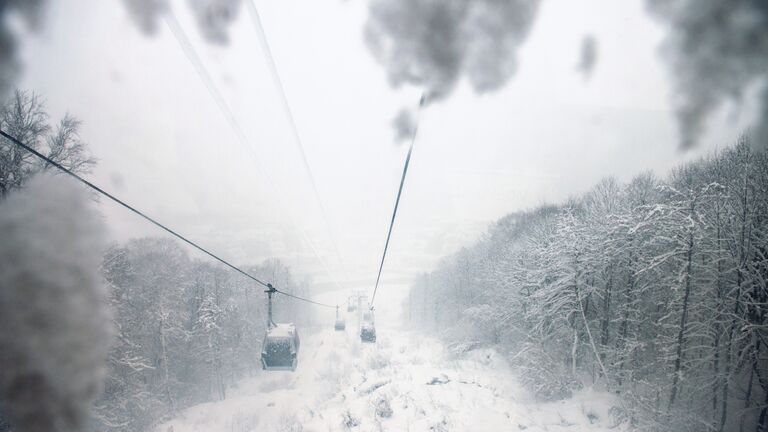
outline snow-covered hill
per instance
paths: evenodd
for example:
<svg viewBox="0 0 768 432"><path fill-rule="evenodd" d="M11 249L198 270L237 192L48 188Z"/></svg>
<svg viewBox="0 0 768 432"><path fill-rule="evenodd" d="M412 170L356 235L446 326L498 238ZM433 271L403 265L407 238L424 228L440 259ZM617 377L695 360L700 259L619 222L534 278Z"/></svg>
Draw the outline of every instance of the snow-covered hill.
<svg viewBox="0 0 768 432"><path fill-rule="evenodd" d="M177 418L160 426L157 432L345 431L501 431L505 430L548 431L617 431L608 411L612 402L611 395L587 390L566 401L537 404L517 383L514 372L494 350L478 350L457 359L437 341L414 332L379 326L377 344L360 344L355 319L349 319L346 332L335 332L330 322L327 328L303 333L299 368L294 372L264 372L244 381L222 401L198 405L183 411Z"/></svg>

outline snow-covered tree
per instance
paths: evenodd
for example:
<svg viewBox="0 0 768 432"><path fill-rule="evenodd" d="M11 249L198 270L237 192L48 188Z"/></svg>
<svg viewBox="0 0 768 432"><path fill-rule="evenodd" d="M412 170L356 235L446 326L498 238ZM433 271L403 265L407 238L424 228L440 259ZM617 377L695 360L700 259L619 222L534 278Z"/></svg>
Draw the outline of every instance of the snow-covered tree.
<svg viewBox="0 0 768 432"><path fill-rule="evenodd" d="M493 344L505 353L521 372L521 380L541 398L563 397L581 385L598 385L618 393L624 402L614 410L619 419L631 423L635 429L652 431L745 430L768 431L768 284L768 155L755 151L746 135L730 148L677 168L661 180L646 172L625 185L607 178L586 194L558 207L548 207L508 215L493 225L477 244L442 260L433 272L418 276L406 301L417 324L465 350L480 344Z"/></svg>
<svg viewBox="0 0 768 432"><path fill-rule="evenodd" d="M40 96L34 93L17 89L13 95L0 108L0 128L23 143L42 153L51 159L76 173L85 173L90 171L96 161L88 152L86 144L79 138L80 121L67 113L55 128L50 125L44 102ZM46 164L27 151L15 145L4 137L0 137L0 200L12 190L19 188L36 173L48 168Z"/></svg>

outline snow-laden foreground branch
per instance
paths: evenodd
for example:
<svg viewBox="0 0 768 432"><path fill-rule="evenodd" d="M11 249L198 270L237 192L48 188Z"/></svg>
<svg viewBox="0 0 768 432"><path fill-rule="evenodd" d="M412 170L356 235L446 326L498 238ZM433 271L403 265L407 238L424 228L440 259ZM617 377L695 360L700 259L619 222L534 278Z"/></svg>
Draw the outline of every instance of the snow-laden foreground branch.
<svg viewBox="0 0 768 432"><path fill-rule="evenodd" d="M20 432L85 431L91 402L98 395L106 371L105 362L111 337L111 318L108 312L107 293L102 284L98 268L101 258L101 223L86 192L65 178L43 175L32 179L23 192L15 191L0 203L0 330L0 401L2 412Z"/></svg>

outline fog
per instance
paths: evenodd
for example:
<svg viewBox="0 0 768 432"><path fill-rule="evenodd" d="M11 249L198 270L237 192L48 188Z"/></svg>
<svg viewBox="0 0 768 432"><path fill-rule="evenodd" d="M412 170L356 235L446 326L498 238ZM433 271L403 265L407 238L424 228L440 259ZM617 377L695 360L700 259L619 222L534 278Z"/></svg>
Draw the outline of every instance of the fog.
<svg viewBox="0 0 768 432"><path fill-rule="evenodd" d="M225 272L194 248L170 241L171 236L107 198L93 198L108 247L102 272L121 326L112 354L106 393L115 399L97 402L99 426L133 421L143 409L157 414L150 421L130 427L182 431L205 430L203 418L229 419L208 430L289 430L295 423L312 430L329 426L313 416L315 408L362 430L391 417L383 429L468 430L469 418L398 417L397 393L407 393L409 378L392 372L392 364L424 365L407 372L439 387L468 380L467 373L487 361L505 372L477 375L477 400L500 391L492 382L503 381L510 396L568 400L563 416L591 431L592 418L569 418L586 402L601 420L594 427L608 427L609 407L646 407L645 392L632 393L616 403L609 382L627 383L622 361L611 353L627 340L610 339L624 330L606 329L592 341L589 304L568 311L573 335L525 315L539 306L537 318L555 315L537 299L521 312L512 286L568 290L550 280L581 280L575 275L535 266L568 260L543 244L553 244L603 263L594 250L613 250L590 242L615 221L623 232L650 229L648 220L665 215L654 227L673 230L689 191L703 208L721 209L701 217L705 238L732 207L715 205L736 195L725 193L748 149L759 155L766 142L767 8L755 1L478 0L262 1L242 0L67 0L30 2L0 1L0 93L11 100L15 87L38 94L53 132L60 119L79 119L70 142L83 144L96 163L82 175L210 252L283 290L327 304L318 310L280 298L275 313L293 317L310 350L331 366L316 375L298 374L294 385L320 401L328 381L349 379L331 396L358 401L335 405L307 404L313 415L280 406L306 399L271 381L241 358L261 349L265 312L261 285L253 296L245 292L247 282ZM340 340L331 345L315 326L336 316L333 306L340 305L352 339L367 321L359 311L344 311L354 290L369 296L375 282L408 147L418 130L377 298L377 319L392 327L375 354ZM513 370L535 369L566 354L519 342L539 331L574 349L572 359L557 363L547 384L515 378ZM137 400L146 389L115 390L113 376L127 377L134 373L164 382L166 395L115 415L113 400ZM208 399L225 402L234 394L262 405L272 385L281 392L274 415L253 420L230 405L200 408ZM155 359L140 350L160 343L135 329L145 329L137 310L157 311L163 353ZM647 284L672 289L675 261L648 259ZM197 364L167 368L172 359L199 358L206 365L223 364L216 352L230 355L216 376ZM645 252L665 249L668 232L643 231ZM386 395L360 390L362 383L388 382L399 391ZM488 413L488 428L496 428L517 407ZM731 275L691 278L709 291L708 281L737 280ZM698 268L710 269L725 258L701 255ZM584 283L613 280L594 266ZM717 419L708 422L721 432L737 425ZM630 260L622 270L621 278L641 271ZM669 410L685 396L675 383ZM720 336L736 339L728 324L719 324ZM517 424L540 427L538 413ZM643 214L650 202L670 210ZM50 138L41 138L35 148L52 149ZM747 199L762 203L759 184ZM456 372L443 367L462 354ZM170 261L169 268L157 269L157 256ZM684 184L686 166L697 173ZM416 406L430 398L418 390ZM396 333L423 327L425 334ZM522 324L506 314L528 317ZM23 175L43 170L38 163ZM718 294L723 310L731 304ZM370 418L360 413L375 405ZM165 287L156 295L148 286Z"/></svg>
<svg viewBox="0 0 768 432"><path fill-rule="evenodd" d="M147 38L120 4L88 4L89 20L80 19L85 2L52 3L46 13L47 26L25 40L21 55L25 71L17 86L34 89L46 98L51 113L71 112L84 121L83 137L100 161L94 176L129 200L230 258L241 261L248 256L282 256L311 266L317 261L291 225L283 223L289 213L307 233L335 271L341 270L299 155L251 22L243 11L233 18L228 45L208 44L208 32L199 32L194 14L182 7L175 12L260 159L269 184L262 179L166 26L147 18L156 27L154 36ZM461 239L482 232L484 225L506 213L568 198L609 174L625 179L647 168L660 171L729 142L750 122L753 109L724 108L712 122L701 146L685 154L678 150L668 71L658 53L663 30L645 14L640 1L621 6L596 2L592 9L551 1L537 9L538 20L514 55L520 64L513 82L496 92L479 96L456 77L452 97L424 111L412 177L404 199L402 223L394 233L393 263L432 258L410 255L408 241L442 243L435 257L459 246ZM391 122L402 108L416 106L419 89L406 87L393 91L362 36L371 19L365 4L332 2L313 5L260 5L263 23L340 253L353 279L373 277L404 150L394 145ZM154 233L153 229L105 203L105 211L113 238L121 239ZM601 60L587 83L573 69L586 31L600 42ZM282 205L265 205L280 194Z"/></svg>

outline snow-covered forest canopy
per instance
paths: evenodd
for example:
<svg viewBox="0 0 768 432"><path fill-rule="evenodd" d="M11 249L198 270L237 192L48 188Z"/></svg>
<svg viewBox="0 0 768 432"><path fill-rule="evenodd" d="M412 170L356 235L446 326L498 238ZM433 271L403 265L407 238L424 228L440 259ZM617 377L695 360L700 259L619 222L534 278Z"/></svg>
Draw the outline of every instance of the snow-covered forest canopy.
<svg viewBox="0 0 768 432"><path fill-rule="evenodd" d="M175 240L160 238L144 238L113 246L106 252L102 269L110 291L117 329L116 340L109 356L109 371L103 395L96 402L94 430L129 431L147 430L168 416L194 404L225 399L228 388L243 378L261 371L260 357L267 318L263 292L241 276L219 266L190 257ZM294 280L290 269L278 260L270 260L262 264L244 267L251 273L265 278L297 295L307 295L307 283ZM277 297L274 304L276 316L292 316L296 325L305 326L312 323L312 310L304 304Z"/></svg>
<svg viewBox="0 0 768 432"><path fill-rule="evenodd" d="M679 166L663 178L643 173L625 185L608 177L590 191L567 202L511 214L498 221L478 243L444 259L437 269L419 276L403 305L408 321L451 343L459 351L489 344L500 347L512 361L526 385L542 399L562 399L585 385L596 385L619 395L622 401L614 413L641 431L763 431L768 429L768 181L768 158L764 152L755 152L746 134L734 145L701 160Z"/></svg>
<svg viewBox="0 0 768 432"><path fill-rule="evenodd" d="M77 357L82 345L60 346L55 340L94 332L103 340L84 340L93 345L92 369L84 374L92 384L88 397L70 393L71 401L63 402L53 397L49 407L35 411L25 404L0 406L0 430L7 430L4 418L11 417L22 430L71 430L89 418L89 430L134 431L149 430L161 420L193 404L226 398L228 387L261 369L260 355L267 318L263 292L250 281L220 265L192 257L177 240L164 237L141 238L107 247L100 266L100 232L92 195L89 203L81 187L69 184L67 179L31 154L0 137L0 227L5 234L0 252L15 268L0 270L2 346L16 357L2 358L4 366L15 360L32 363L30 370L45 369L45 386L63 387L49 391L64 396L77 388L80 380L64 380L62 374L80 373L61 361ZM86 172L97 164L78 134L80 122L69 114L52 127L43 98L33 92L17 90L0 109L0 126L54 161L78 174ZM290 268L278 259L242 268L298 296L308 295L308 280L296 281ZM298 326L312 323L313 311L304 304L276 297L273 310L277 316L291 316ZM31 332L24 322L50 321L57 330L48 335L54 340L27 344L12 331ZM70 279L70 272L89 274L91 284L56 286L56 279ZM5 370L0 380L6 395L24 375L21 369L17 378L12 370ZM102 386L99 350L109 346L105 380ZM106 286L109 306L88 291L101 292L100 286ZM97 389L101 389L91 414L89 404ZM45 356L60 361L45 367ZM69 318L92 321L68 325ZM28 419L24 413L31 411L41 422ZM67 417L77 415L78 423L65 423ZM33 400L42 397L36 390L31 390ZM52 285L36 284L37 277ZM32 340L43 335L27 334ZM54 238L59 244L45 245ZM41 291L39 300L31 293ZM51 301L63 295L61 303Z"/></svg>

